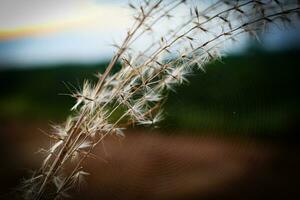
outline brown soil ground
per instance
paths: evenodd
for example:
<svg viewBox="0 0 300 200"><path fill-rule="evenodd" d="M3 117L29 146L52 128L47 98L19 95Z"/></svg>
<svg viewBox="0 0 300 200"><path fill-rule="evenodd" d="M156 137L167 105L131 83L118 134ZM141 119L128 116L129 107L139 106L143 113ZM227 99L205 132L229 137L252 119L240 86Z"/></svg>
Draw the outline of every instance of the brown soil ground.
<svg viewBox="0 0 300 200"><path fill-rule="evenodd" d="M92 174L87 177L86 183L82 188L78 188L78 192L73 192L73 199L140 199L151 200L156 199L160 200L171 199L261 199L299 199L298 184L300 176L300 170L299 145L273 144L252 139L228 138L212 136L190 136L178 133L167 136L163 134L155 133L130 132L124 140L120 141L115 138L108 138L104 143L105 149L101 146L94 152L103 159L94 159L90 160L86 170ZM1 163L0 172L1 182L0 199L9 199L20 180L28 174L28 170L37 168L40 162L40 156L34 153L40 147L47 146L47 141L37 128L47 129L44 123L36 123L32 124L16 122L2 124L0 130L1 136L0 149Z"/></svg>

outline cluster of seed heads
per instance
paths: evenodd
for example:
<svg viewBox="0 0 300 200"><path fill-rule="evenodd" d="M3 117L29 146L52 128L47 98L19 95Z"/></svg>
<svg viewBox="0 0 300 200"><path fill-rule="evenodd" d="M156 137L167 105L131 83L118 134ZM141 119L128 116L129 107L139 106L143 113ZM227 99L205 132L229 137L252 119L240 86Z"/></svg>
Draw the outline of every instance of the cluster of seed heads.
<svg viewBox="0 0 300 200"><path fill-rule="evenodd" d="M98 82L94 83L85 80L81 90L74 92L71 96L75 98L76 102L72 109L73 113L63 125L53 126L53 131L47 134L52 142L51 148L43 151L45 158L40 169L36 171L30 179L24 182L25 198L30 199L58 199L68 196L68 191L80 184L89 173L84 170L85 162L90 158L95 158L93 151L97 145L102 143L107 136L112 135L124 137L124 130L129 126L152 126L164 119L162 108L169 90L175 90L176 86L188 82L188 76L198 68L203 70L207 63L220 57L225 44L238 41L241 35L249 35L257 37L258 31L264 31L268 24L276 24L280 26L284 23L290 23L296 19L300 11L298 4L294 1L266 0L219 0L204 4L205 1L177 0L142 0L137 2L132 2L128 5L134 12L133 24L122 43L113 45L118 48L105 72L98 75ZM119 62L122 67L116 72L111 72Z"/></svg>

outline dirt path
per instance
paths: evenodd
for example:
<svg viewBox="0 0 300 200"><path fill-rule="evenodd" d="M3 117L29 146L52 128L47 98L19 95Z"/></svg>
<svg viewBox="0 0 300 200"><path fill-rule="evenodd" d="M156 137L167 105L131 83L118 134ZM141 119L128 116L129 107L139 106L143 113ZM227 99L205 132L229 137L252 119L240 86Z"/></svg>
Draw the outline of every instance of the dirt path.
<svg viewBox="0 0 300 200"><path fill-rule="evenodd" d="M280 198L285 199L287 195L299 197L297 183L300 177L298 169L300 169L299 148L295 146L277 145L264 144L253 140L229 139L213 137L180 136L180 134L166 136L162 134L152 133L131 132L127 134L126 140L120 141L114 138L107 139L104 144L105 148L100 145L95 154L106 160L96 159L88 161L87 171L91 173L87 178L86 186L81 187L80 192L75 195L76 199L165 199L259 199ZM27 169L36 168L40 162L39 157L33 154L39 146L41 147L47 143L36 127L46 127L42 124L25 125L20 123L2 126L0 130L2 135L0 156L4 157L0 173L2 180L2 186L0 199L4 199L8 193L26 173Z"/></svg>

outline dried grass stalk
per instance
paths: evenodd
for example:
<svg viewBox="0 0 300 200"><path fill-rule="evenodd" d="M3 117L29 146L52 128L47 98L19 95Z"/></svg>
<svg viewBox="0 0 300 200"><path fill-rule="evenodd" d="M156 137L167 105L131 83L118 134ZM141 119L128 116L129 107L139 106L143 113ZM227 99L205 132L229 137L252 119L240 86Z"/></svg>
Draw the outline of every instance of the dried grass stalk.
<svg viewBox="0 0 300 200"><path fill-rule="evenodd" d="M300 8L296 1L285 2L278 0L217 0L207 6L187 0L144 0L137 3L129 3L130 8L135 11L133 24L124 40L120 45L116 44L117 50L105 72L98 75L99 81L95 83L85 81L81 90L70 95L76 99L76 103L72 109L73 113L63 125L53 127L53 132L48 134L54 144L45 153L45 158L39 170L36 171L30 179L24 182L25 194L25 199L57 199L67 197L67 192L82 182L89 173L84 171L84 163L89 157L93 157L93 149L109 135L115 135L123 138L125 128L132 125L152 126L163 119L162 107L169 90L175 90L175 86L188 82L187 78L196 68L204 70L204 66L210 61L220 58L225 42L231 41L235 42L243 35L249 35L257 37L257 31L265 30L269 24L289 24L296 19L296 15L300 13ZM123 67L115 73L111 72L119 61ZM136 48L136 44L144 42L144 49ZM166 30L161 30L157 28L159 24L163 24ZM180 12L184 13L184 17L180 16Z"/></svg>

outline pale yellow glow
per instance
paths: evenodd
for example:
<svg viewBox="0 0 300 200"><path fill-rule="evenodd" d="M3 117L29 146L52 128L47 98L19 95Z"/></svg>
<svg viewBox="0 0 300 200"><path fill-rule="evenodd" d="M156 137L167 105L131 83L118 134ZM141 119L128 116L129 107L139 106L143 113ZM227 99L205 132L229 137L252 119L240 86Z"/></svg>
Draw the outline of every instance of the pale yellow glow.
<svg viewBox="0 0 300 200"><path fill-rule="evenodd" d="M100 5L89 3L82 3L75 6L71 7L65 7L68 8L65 13L59 11L56 16L55 13L48 14L47 16L43 16L41 12L39 15L41 16L32 17L25 20L20 15L20 20L14 20L10 23L5 21L0 22L0 38L1 40L23 37L46 34L57 32L70 31L113 31L117 30L124 29L130 25L130 16L129 11L125 8L120 7L111 5Z"/></svg>

